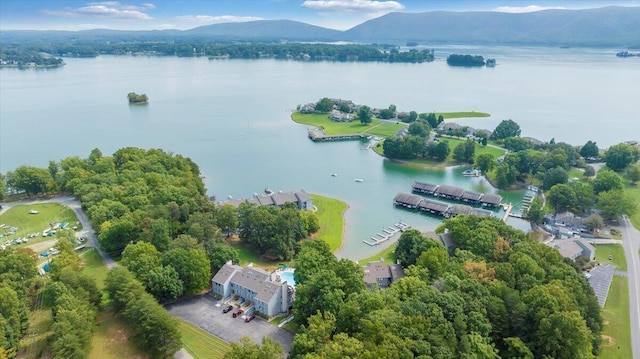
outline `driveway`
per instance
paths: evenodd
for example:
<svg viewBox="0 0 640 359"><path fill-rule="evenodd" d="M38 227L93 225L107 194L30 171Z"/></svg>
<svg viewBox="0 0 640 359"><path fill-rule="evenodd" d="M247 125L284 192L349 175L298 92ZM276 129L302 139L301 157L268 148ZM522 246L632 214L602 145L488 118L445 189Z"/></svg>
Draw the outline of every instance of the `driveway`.
<svg viewBox="0 0 640 359"><path fill-rule="evenodd" d="M173 315L181 318L194 325L199 327L216 336L228 342L238 342L242 336L247 336L256 343L260 344L264 336L268 336L281 344L284 349L285 353L289 352L293 340L294 334L284 329L279 328L276 326L259 317L246 324L242 318L232 318L232 312L226 313L222 313L222 306L215 307L220 301L213 298L210 294L192 298L165 307Z"/></svg>

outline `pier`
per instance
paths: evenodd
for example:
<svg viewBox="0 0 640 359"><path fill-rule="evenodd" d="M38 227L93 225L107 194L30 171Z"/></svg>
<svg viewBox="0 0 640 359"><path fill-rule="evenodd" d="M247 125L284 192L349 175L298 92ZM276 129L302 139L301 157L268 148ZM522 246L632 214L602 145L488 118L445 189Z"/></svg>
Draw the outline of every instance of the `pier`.
<svg viewBox="0 0 640 359"><path fill-rule="evenodd" d="M503 222L506 222L508 218L511 214L512 208L513 210L513 206L510 202L509 204L503 204L503 208L505 209L505 213L502 219Z"/></svg>
<svg viewBox="0 0 640 359"><path fill-rule="evenodd" d="M370 240L364 240L362 241L368 245L373 246L378 245L387 241L391 239L399 233L411 228L409 224L404 223L400 221L392 226L387 227L382 229L382 231L387 234L376 233L378 237L370 237Z"/></svg>
<svg viewBox="0 0 640 359"><path fill-rule="evenodd" d="M308 129L308 136L312 141L317 142L340 141L348 140L365 139L368 137L363 134L357 134L335 135L326 135L322 129Z"/></svg>

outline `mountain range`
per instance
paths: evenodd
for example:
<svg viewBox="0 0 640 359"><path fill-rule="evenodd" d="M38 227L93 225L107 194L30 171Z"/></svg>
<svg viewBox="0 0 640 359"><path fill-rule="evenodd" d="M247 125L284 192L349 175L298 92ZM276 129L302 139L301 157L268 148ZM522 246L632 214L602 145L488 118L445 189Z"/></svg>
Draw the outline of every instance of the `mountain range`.
<svg viewBox="0 0 640 359"><path fill-rule="evenodd" d="M542 46L567 46L640 48L640 7L606 7L596 9L572 10L562 10L558 9L516 14L495 12L454 12L392 13L365 22L345 31L340 31L289 20L265 20L237 23L225 23L203 26L187 30L124 31L112 30L91 30L74 32L54 31L4 31L0 33L0 41L17 41L39 35L40 41L55 40L104 39L124 41L129 38L137 40L166 40L194 38L221 41L342 41L366 43L404 44L410 42L426 45L435 44L537 45Z"/></svg>

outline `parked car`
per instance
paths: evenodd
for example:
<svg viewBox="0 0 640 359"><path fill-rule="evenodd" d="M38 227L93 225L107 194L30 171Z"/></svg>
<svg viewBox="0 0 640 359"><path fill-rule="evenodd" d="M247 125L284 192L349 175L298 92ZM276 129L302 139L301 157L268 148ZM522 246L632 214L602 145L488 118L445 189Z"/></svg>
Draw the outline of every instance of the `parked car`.
<svg viewBox="0 0 640 359"><path fill-rule="evenodd" d="M233 306L229 305L225 307L224 308L222 311L223 313L227 313L233 309Z"/></svg>
<svg viewBox="0 0 640 359"><path fill-rule="evenodd" d="M233 318L239 317L243 312L243 310L241 309L239 309L232 313Z"/></svg>
<svg viewBox="0 0 640 359"><path fill-rule="evenodd" d="M256 315L254 314L252 314L250 315L245 318L245 322L249 322L253 320L254 318L255 320Z"/></svg>

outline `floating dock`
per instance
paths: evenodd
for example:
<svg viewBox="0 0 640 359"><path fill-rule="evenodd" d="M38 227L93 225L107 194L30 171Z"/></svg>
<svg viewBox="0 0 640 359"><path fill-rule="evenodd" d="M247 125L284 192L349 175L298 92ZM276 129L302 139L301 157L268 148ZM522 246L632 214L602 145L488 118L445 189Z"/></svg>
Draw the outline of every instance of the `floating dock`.
<svg viewBox="0 0 640 359"><path fill-rule="evenodd" d="M308 136L312 141L317 142L337 141L366 139L368 136L361 134L339 135L326 135L322 129L308 129Z"/></svg>
<svg viewBox="0 0 640 359"><path fill-rule="evenodd" d="M392 226L386 227L381 230L386 233L386 235L379 233L375 234L381 238L371 237L370 236L370 240L363 240L363 242L371 246L378 245L387 241L391 239L399 233L411 228L409 224L404 223L400 221Z"/></svg>

